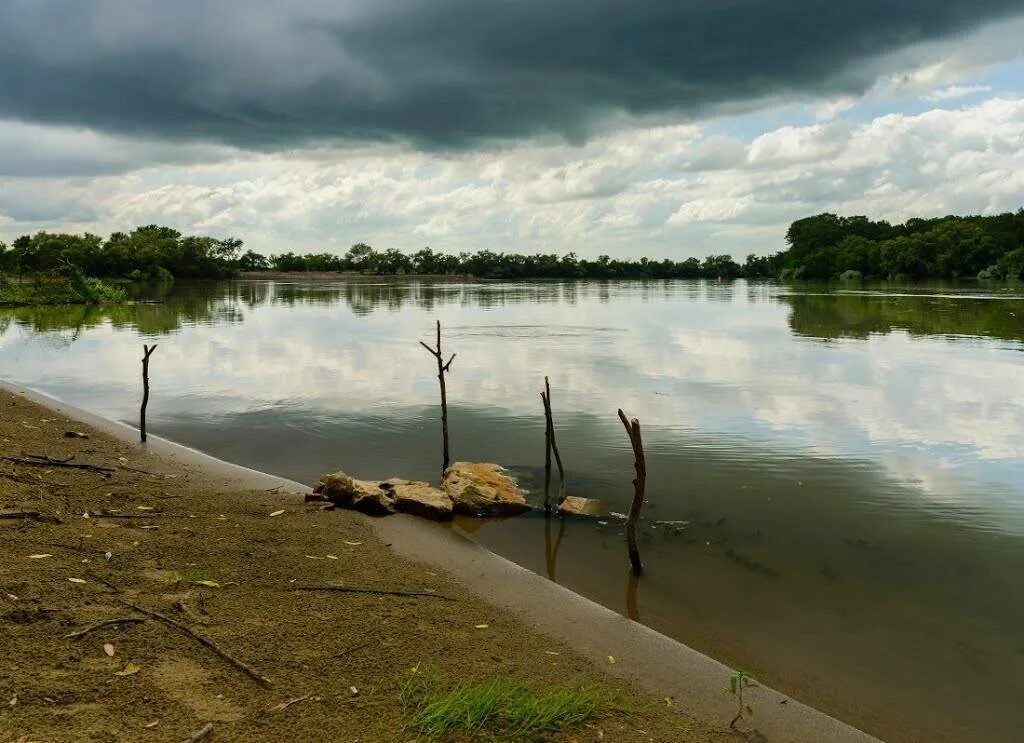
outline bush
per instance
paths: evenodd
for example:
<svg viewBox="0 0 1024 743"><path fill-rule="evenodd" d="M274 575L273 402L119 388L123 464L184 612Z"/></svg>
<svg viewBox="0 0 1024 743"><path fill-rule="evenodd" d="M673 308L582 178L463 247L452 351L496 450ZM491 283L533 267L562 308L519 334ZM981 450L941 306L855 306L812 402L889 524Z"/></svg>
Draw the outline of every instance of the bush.
<svg viewBox="0 0 1024 743"><path fill-rule="evenodd" d="M97 279L85 277L81 272L72 269L63 274L36 274L28 281L11 281L6 278L0 279L0 304L15 305L93 304L100 304L124 301L126 295L122 289Z"/></svg>

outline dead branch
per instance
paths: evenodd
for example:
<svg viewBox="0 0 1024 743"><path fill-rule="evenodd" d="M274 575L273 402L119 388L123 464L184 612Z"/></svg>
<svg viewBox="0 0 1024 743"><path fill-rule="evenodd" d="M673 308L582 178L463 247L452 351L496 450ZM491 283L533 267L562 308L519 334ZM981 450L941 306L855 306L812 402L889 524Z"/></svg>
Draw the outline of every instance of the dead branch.
<svg viewBox="0 0 1024 743"><path fill-rule="evenodd" d="M252 667L231 655L221 648L212 640L196 632L183 623L160 613L122 599L121 603L139 612L156 619L190 636L198 642L210 649L225 660L246 674L258 683L266 687L272 686L272 682Z"/></svg>
<svg viewBox="0 0 1024 743"><path fill-rule="evenodd" d="M637 545L636 532L644 497L646 474L646 466L639 421L635 418L629 420L620 408L618 415L624 426L629 437L634 455L634 466L636 475L633 481L634 487L634 494L629 511L626 528L626 535L630 562L634 574L640 575L643 570L641 559Z"/></svg>
<svg viewBox="0 0 1024 743"><path fill-rule="evenodd" d="M118 464L117 469L123 470L129 472L153 476L158 477L167 477L162 474L140 469L127 466L122 464Z"/></svg>
<svg viewBox="0 0 1024 743"><path fill-rule="evenodd" d="M337 659L348 655L367 646L371 643L369 641L365 642L361 642L343 649L343 650L331 656L332 659Z"/></svg>
<svg viewBox="0 0 1024 743"><path fill-rule="evenodd" d="M74 454L63 459L54 458L44 454L39 454L32 452L28 452L22 451L22 455L31 459L42 460L54 464L64 464L72 461L75 457Z"/></svg>
<svg viewBox="0 0 1024 743"><path fill-rule="evenodd" d="M132 624L143 623L147 619L136 617L122 617L112 619L104 620L87 626L80 630L64 635L61 639L79 639L89 634L94 631L107 626L125 624Z"/></svg>
<svg viewBox="0 0 1024 743"><path fill-rule="evenodd" d="M0 510L0 519L23 519L32 520L44 523L54 523L58 524L63 522L59 518L41 513L37 511L11 510Z"/></svg>
<svg viewBox="0 0 1024 743"><path fill-rule="evenodd" d="M100 574L91 570L89 570L85 573L95 580L101 583L110 589L115 593L121 593L121 588Z"/></svg>
<svg viewBox="0 0 1024 743"><path fill-rule="evenodd" d="M150 357L157 347L157 343L150 347L144 343L144 356L142 360L142 372L144 392L140 410L140 436L143 443L147 442L146 425L146 411L149 399L150 388L149 387L149 365Z"/></svg>
<svg viewBox="0 0 1024 743"><path fill-rule="evenodd" d="M52 488L66 488L70 486L50 481L43 478L38 475L32 477L22 476L15 473L0 472L0 477L11 481L34 486L45 485Z"/></svg>
<svg viewBox="0 0 1024 743"><path fill-rule="evenodd" d="M450 367L456 356L454 352L444 363L441 342L441 325L439 319L436 323L436 348L432 348L422 341L418 342L435 358L437 364L441 401L442 436L443 440L443 456L442 479L450 463L447 400L446 393L445 374L450 372Z"/></svg>
<svg viewBox="0 0 1024 743"><path fill-rule="evenodd" d="M143 519L158 518L168 515L163 512L149 512L136 514L130 513L109 512L89 512L89 518L106 519Z"/></svg>
<svg viewBox="0 0 1024 743"><path fill-rule="evenodd" d="M275 712L280 712L297 703L313 698L313 693L311 692L298 697L286 701L268 708L268 711Z"/></svg>
<svg viewBox="0 0 1024 743"><path fill-rule="evenodd" d="M196 743L205 739L213 732L213 723L208 723L184 740L183 743Z"/></svg>
<svg viewBox="0 0 1024 743"><path fill-rule="evenodd" d="M59 460L48 457L44 455L25 455L32 458L23 458L3 456L2 459L17 464L32 466L74 469L93 471L101 474L105 477L109 477L115 470L111 468L82 463L74 463L69 460Z"/></svg>
<svg viewBox="0 0 1024 743"><path fill-rule="evenodd" d="M289 588L289 590L298 591L326 591L350 593L358 593L380 595L422 597L427 597L451 601L457 600L445 595L429 592L393 590L366 588L348 587L333 585L309 585L307 586L294 586Z"/></svg>

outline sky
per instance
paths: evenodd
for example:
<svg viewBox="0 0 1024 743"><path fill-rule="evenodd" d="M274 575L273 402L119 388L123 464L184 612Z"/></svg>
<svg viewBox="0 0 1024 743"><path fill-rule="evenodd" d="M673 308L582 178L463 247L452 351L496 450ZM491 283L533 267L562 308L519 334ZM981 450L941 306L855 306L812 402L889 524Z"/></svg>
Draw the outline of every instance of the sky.
<svg viewBox="0 0 1024 743"><path fill-rule="evenodd" d="M38 230L107 233L149 223L168 224L186 233L238 237L257 252L343 252L356 241L401 250L556 252L683 258L714 253L764 254L783 249L786 226L796 218L827 211L900 221L915 216L1013 211L1024 205L1024 0L485 0L252 0L242 3L214 0L0 0L0 241Z"/></svg>

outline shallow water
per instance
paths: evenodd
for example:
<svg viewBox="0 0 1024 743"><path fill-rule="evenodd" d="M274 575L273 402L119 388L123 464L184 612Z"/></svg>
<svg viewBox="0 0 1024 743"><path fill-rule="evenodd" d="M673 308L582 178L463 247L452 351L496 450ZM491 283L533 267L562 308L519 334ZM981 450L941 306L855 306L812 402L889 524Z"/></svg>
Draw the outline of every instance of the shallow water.
<svg viewBox="0 0 1024 743"><path fill-rule="evenodd" d="M435 318L443 321L445 350L458 353L448 382L453 456L506 464L537 497L542 491L544 447L540 389L549 374L559 443L568 472L568 492L606 500L612 511L627 510L633 459L616 408L641 420L648 457L648 519L640 545L648 572L631 583L621 527L574 520L560 528L540 517L461 525L492 549L878 735L894 740L1018 740L1024 685L1024 376L1024 297L1014 291L952 286L838 291L767 284L688 282L621 282L485 284L244 282L180 285L162 303L113 308L37 308L0 311L0 375L117 419L136 422L142 342L154 343L149 430L235 462L307 482L339 467L357 476L437 479L440 463L436 370L417 340L429 340ZM688 520L682 533L654 526L654 520Z"/></svg>

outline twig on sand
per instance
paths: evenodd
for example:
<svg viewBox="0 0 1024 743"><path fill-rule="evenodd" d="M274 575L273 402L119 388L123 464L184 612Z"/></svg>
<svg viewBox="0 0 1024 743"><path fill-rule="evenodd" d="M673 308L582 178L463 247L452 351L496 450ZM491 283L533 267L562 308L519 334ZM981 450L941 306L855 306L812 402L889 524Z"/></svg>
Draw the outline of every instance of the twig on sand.
<svg viewBox="0 0 1024 743"><path fill-rule="evenodd" d="M97 512L89 512L89 518L106 519L144 519L157 518L167 515L161 511L136 514L115 512L107 512L103 513Z"/></svg>
<svg viewBox="0 0 1024 743"><path fill-rule="evenodd" d="M4 460L17 464L42 467L50 467L76 469L96 472L107 477L115 471L113 468L104 467L97 465L82 463L74 463L69 460L59 460L43 455L25 455L29 458L7 457L3 457Z"/></svg>
<svg viewBox="0 0 1024 743"><path fill-rule="evenodd" d="M125 600L120 600L123 604L139 612L156 619L188 635L220 656L225 660L249 676L258 683L266 687L272 686L272 682L252 667L226 652L210 639L197 633L185 624L158 612L146 608Z"/></svg>
<svg viewBox="0 0 1024 743"><path fill-rule="evenodd" d="M408 591L339 586L335 585L306 585L304 586L293 586L288 590L299 591L326 591L350 593L362 593L366 594L400 596L423 597L427 597L451 601L457 601L454 598L441 594L422 591Z"/></svg>
<svg viewBox="0 0 1024 743"><path fill-rule="evenodd" d="M90 570L85 573L110 589L115 593L121 593L121 588L97 572Z"/></svg>
<svg viewBox="0 0 1024 743"><path fill-rule="evenodd" d="M78 639L87 635L96 630L107 626L123 624L133 624L145 622L145 618L133 617L120 617L101 621L87 626L80 630L64 635L61 639Z"/></svg>
<svg viewBox="0 0 1024 743"><path fill-rule="evenodd" d="M36 511L10 510L0 510L0 519L6 519L10 520L17 519L26 519L46 523L62 523L60 519L54 516L46 515Z"/></svg>
<svg viewBox="0 0 1024 743"><path fill-rule="evenodd" d="M6 472L0 472L0 477L11 481L34 486L43 485L55 488L65 488L69 486L63 484L50 481L43 478L37 475L31 478L26 477Z"/></svg>
<svg viewBox="0 0 1024 743"><path fill-rule="evenodd" d="M367 641L350 646L331 656L332 659L337 659L348 655L356 651L365 647L371 643Z"/></svg>
<svg viewBox="0 0 1024 743"><path fill-rule="evenodd" d="M122 464L118 464L117 469L123 470L129 472L153 476L158 477L165 477L165 475L158 473L145 470L137 468L130 467Z"/></svg>
<svg viewBox="0 0 1024 743"><path fill-rule="evenodd" d="M213 732L213 723L208 723L184 740L183 743L196 743L205 739Z"/></svg>
<svg viewBox="0 0 1024 743"><path fill-rule="evenodd" d="M268 708L268 711L276 712L280 712L297 703L311 699L315 699L312 692L286 701Z"/></svg>

